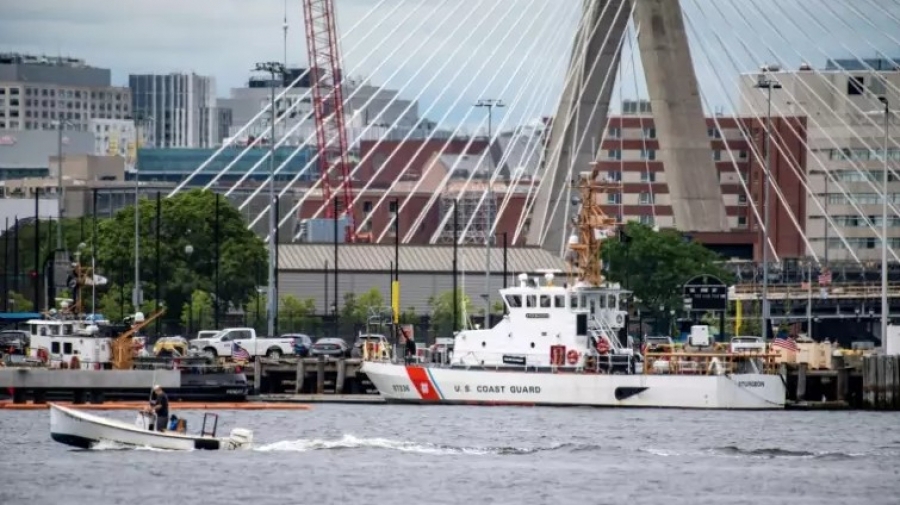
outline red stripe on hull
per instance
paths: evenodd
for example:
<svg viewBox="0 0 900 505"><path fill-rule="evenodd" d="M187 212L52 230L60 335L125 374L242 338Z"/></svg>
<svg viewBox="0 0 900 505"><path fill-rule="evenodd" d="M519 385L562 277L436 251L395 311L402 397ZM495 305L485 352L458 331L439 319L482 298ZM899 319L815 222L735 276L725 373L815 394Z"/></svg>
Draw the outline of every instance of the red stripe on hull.
<svg viewBox="0 0 900 505"><path fill-rule="evenodd" d="M440 397L436 388L430 379L427 372L424 368L417 366L405 366L406 372L420 398L425 401L440 401Z"/></svg>

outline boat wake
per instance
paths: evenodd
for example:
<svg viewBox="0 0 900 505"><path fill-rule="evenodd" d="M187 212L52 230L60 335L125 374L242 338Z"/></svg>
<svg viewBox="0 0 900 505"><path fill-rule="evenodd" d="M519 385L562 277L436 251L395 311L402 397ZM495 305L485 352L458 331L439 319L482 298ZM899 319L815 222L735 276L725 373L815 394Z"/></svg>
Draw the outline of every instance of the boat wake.
<svg viewBox="0 0 900 505"><path fill-rule="evenodd" d="M692 451L683 451L653 448L644 448L640 451L663 457L710 455L728 457L764 459L809 459L833 461L838 461L852 459L867 456L866 454L860 453L834 452L818 452L777 448L761 448L749 449L728 445L730 446L713 447Z"/></svg>
<svg viewBox="0 0 900 505"><path fill-rule="evenodd" d="M514 447L466 447L379 438L361 438L346 433L341 439L303 439L277 442L255 447L254 450L264 452L300 452L324 450L381 449L402 452L435 455L524 455L540 452L556 450L562 448L563 444L547 447L522 448Z"/></svg>
<svg viewBox="0 0 900 505"><path fill-rule="evenodd" d="M133 450L142 451L165 452L177 452L172 450L156 448L147 446L133 446L110 441L103 440L98 443L93 445L88 451L135 451ZM77 450L86 450L84 449L74 449Z"/></svg>

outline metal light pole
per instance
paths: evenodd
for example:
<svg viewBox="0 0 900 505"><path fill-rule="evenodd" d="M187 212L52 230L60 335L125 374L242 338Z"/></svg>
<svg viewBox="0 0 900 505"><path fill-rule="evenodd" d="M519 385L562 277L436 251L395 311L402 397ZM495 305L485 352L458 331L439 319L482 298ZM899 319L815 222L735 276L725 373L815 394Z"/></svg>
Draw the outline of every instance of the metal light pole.
<svg viewBox="0 0 900 505"><path fill-rule="evenodd" d="M57 120L58 134L58 146L57 156L58 160L57 175L57 189L58 211L57 227L56 234L56 250L63 250L62 220L64 216L64 207L65 201L63 179L63 130L64 126L72 126L71 122L63 120Z"/></svg>
<svg viewBox="0 0 900 505"><path fill-rule="evenodd" d="M275 316L277 308L277 295L275 290L276 278L276 233L277 221L275 199L275 164L276 126L277 116L276 112L275 91L278 84L277 75L283 76L285 72L284 64L275 62L256 63L255 70L261 72L267 72L271 74L270 99L270 128L269 155L269 182L268 186L269 200L269 220L268 233L269 237L268 248L268 275L267 298L267 333L270 337L275 335Z"/></svg>
<svg viewBox="0 0 900 505"><path fill-rule="evenodd" d="M496 107L501 108L506 106L501 100L491 99L481 99L473 106L487 108L488 112L488 135L489 143L492 136L492 110Z"/></svg>
<svg viewBox="0 0 900 505"><path fill-rule="evenodd" d="M132 294L132 302L135 313L138 311L143 298L140 280L140 238L139 234L140 230L139 201L139 158L138 154L140 146L141 130L141 125L142 121L149 121L150 118L138 119L135 123L135 148L134 171L135 182L134 189L134 236L135 240L134 253L134 284Z"/></svg>
<svg viewBox="0 0 900 505"><path fill-rule="evenodd" d="M888 254L888 226L887 222L888 218L888 192L889 170L888 160L890 110L888 100L885 96L878 99L884 104L884 134L883 157L883 194L882 217L881 286L881 336L882 342L885 342L887 337L888 317L889 310L888 301L888 266L887 262Z"/></svg>
<svg viewBox="0 0 900 505"><path fill-rule="evenodd" d="M761 74L755 87L767 90L766 144L765 151L765 173L762 178L765 182L763 209L764 209L762 237L762 258L763 270L761 335L763 339L768 339L769 311L768 286L769 268L769 232L770 212L769 205L770 201L771 171L771 95L772 89L779 89L783 87L775 80L766 78L765 74Z"/></svg>

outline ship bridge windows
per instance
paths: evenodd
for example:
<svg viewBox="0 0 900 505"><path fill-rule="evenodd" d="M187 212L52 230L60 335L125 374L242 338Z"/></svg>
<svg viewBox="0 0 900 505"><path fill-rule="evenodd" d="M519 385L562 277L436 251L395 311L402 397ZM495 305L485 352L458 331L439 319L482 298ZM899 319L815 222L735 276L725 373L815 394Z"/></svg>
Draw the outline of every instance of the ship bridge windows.
<svg viewBox="0 0 900 505"><path fill-rule="evenodd" d="M506 302L510 308L518 308L522 307L522 302L521 295L511 294L513 295L505 295Z"/></svg>
<svg viewBox="0 0 900 505"><path fill-rule="evenodd" d="M529 308L533 308L537 307L537 297L534 295L527 295L526 298L526 307Z"/></svg>
<svg viewBox="0 0 900 505"><path fill-rule="evenodd" d="M548 295L540 295L540 307L543 308L551 308L551 297Z"/></svg>
<svg viewBox="0 0 900 505"><path fill-rule="evenodd" d="M565 308L565 296L563 295L555 295L554 298L554 304L556 308Z"/></svg>
<svg viewBox="0 0 900 505"><path fill-rule="evenodd" d="M63 345L63 354L72 354L72 343L70 342L64 342Z"/></svg>
<svg viewBox="0 0 900 505"><path fill-rule="evenodd" d="M579 307L578 300L578 296L576 295L570 295L570 308L575 309Z"/></svg>

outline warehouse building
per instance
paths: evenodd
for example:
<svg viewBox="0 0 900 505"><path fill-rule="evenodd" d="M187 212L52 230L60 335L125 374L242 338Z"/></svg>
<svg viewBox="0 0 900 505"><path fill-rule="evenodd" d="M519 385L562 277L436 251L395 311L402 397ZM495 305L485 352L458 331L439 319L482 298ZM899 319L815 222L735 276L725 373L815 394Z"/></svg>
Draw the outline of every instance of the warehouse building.
<svg viewBox="0 0 900 505"><path fill-rule="evenodd" d="M333 244L288 244L279 246L279 294L315 299L317 313L331 313L334 298L335 248ZM399 253L402 310L412 308L419 314L430 314L429 299L453 290L453 247L444 245L400 246ZM344 295L351 292L359 296L374 287L380 290L386 306L390 304L391 269L395 256L394 246L389 244L340 244L337 248L337 280L339 305L343 305ZM488 259L485 246L460 246L458 250L458 287L467 294L477 312L485 306L486 265ZM548 251L535 247L509 247L506 254L507 285L515 285L517 275L551 269L567 272L566 263ZM498 290L504 286L504 255L502 247L491 247L490 252L490 303L494 304L500 300ZM566 277L561 272L558 277Z"/></svg>

